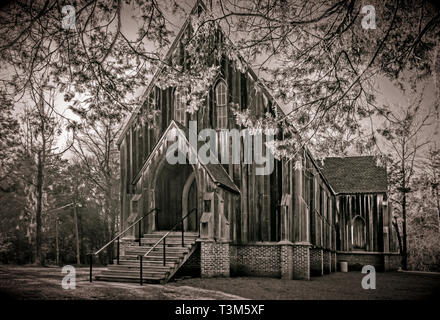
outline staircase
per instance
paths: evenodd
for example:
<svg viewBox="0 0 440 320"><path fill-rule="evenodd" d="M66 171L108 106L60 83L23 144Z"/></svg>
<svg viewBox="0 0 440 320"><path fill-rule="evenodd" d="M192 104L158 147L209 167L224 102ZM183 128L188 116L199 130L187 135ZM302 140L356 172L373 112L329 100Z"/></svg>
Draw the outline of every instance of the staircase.
<svg viewBox="0 0 440 320"><path fill-rule="evenodd" d="M158 283L163 284L170 280L179 269L195 251L197 247L196 239L198 238L198 233L184 232L184 247L182 247L182 236L181 232L171 232L166 238L166 265L163 264L163 241L146 256L148 257L143 257L142 268L142 283ZM103 271L94 279L104 281L133 282L140 282L140 266L139 255L143 255L161 239L166 234L166 230L162 232L156 232L149 234L145 234L141 241L142 246L137 246L129 247L125 250L125 254L120 256L119 266L115 260L113 265L109 265L107 270Z"/></svg>

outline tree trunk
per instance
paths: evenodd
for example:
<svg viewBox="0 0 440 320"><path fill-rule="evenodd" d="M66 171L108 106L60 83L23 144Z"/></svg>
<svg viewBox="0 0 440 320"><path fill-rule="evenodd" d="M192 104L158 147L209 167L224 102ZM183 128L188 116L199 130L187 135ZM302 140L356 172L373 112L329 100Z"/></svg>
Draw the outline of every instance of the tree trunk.
<svg viewBox="0 0 440 320"><path fill-rule="evenodd" d="M36 230L35 253L35 264L39 265L43 264L41 249L42 225L41 227L42 221L41 217L42 213L42 208L43 186L43 181L44 177L43 172L43 161L41 151L38 152L37 171L36 194L37 198L36 215Z"/></svg>
<svg viewBox="0 0 440 320"><path fill-rule="evenodd" d="M106 209L105 212L106 212L105 221L107 237L107 241L110 241L112 238L110 223L110 214L108 209ZM111 243L107 248L107 263L109 264L113 264L113 249L114 251L113 243Z"/></svg>
<svg viewBox="0 0 440 320"><path fill-rule="evenodd" d="M115 235L115 228L114 209L112 206L112 199L111 184L110 179L107 178L107 189L105 195L105 208L106 216L107 228L109 235L109 239L113 239ZM114 256L115 256L114 249L115 251L114 243L113 243L109 245L107 253L108 255L108 259L110 264L113 264Z"/></svg>
<svg viewBox="0 0 440 320"><path fill-rule="evenodd" d="M397 221L396 219L393 219L392 224L396 232L397 237L399 245L399 251L402 255L403 250L401 237Z"/></svg>
<svg viewBox="0 0 440 320"><path fill-rule="evenodd" d="M79 265L81 264L80 257L80 242L79 235L78 218L77 209L77 205L75 202L74 207L74 219L75 229L76 247L76 264Z"/></svg>
<svg viewBox="0 0 440 320"><path fill-rule="evenodd" d="M435 187L435 192L436 200L437 210L438 226L438 230L440 234L440 200L438 188L438 183Z"/></svg>
<svg viewBox="0 0 440 320"><path fill-rule="evenodd" d="M407 270L407 240L406 215L406 193L404 193L403 196L403 201L402 214L403 218L402 227L403 246L402 261L402 266L403 270Z"/></svg>
<svg viewBox="0 0 440 320"><path fill-rule="evenodd" d="M402 191L402 219L403 217L402 226L402 238L403 243L402 258L402 268L403 270L407 270L407 228L406 205L407 198L406 197L407 190L406 181L406 173L404 160L402 160L402 185L401 183Z"/></svg>
<svg viewBox="0 0 440 320"><path fill-rule="evenodd" d="M59 231L58 220L58 216L56 216L55 224L56 238L56 263L59 267L60 263L60 259L59 240Z"/></svg>

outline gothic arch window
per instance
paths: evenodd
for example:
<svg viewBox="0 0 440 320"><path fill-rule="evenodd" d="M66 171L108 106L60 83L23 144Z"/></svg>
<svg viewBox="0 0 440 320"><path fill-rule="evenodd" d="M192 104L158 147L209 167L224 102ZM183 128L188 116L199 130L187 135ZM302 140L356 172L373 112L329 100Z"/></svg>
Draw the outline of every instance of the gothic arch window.
<svg viewBox="0 0 440 320"><path fill-rule="evenodd" d="M228 121L227 98L227 87L224 81L220 80L217 84L215 88L216 110L216 117L217 121L216 125L217 129L226 129L227 127Z"/></svg>
<svg viewBox="0 0 440 320"><path fill-rule="evenodd" d="M174 92L174 120L185 126L186 124L186 102L185 104L183 97L185 93L186 95L186 91L181 88L176 88Z"/></svg>
<svg viewBox="0 0 440 320"><path fill-rule="evenodd" d="M352 223L351 232L352 230L352 245L354 249L365 249L366 247L366 239L365 220L360 216L358 215L353 218Z"/></svg>

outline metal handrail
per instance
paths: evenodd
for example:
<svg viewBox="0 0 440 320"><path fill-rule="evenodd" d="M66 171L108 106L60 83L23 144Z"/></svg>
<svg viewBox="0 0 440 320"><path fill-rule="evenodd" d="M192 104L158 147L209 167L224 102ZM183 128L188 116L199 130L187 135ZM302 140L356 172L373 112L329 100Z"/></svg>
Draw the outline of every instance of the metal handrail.
<svg viewBox="0 0 440 320"><path fill-rule="evenodd" d="M196 213L196 224L197 226L198 222L197 208L193 208L190 212L171 228L171 230L169 231L156 242L145 254L146 255L139 255L140 267L140 273L139 277L140 285L144 284L143 283L143 269L142 262L144 257L145 257L151 252L162 242L163 242L163 264L165 267L166 263L166 238L175 228L181 224L182 224L182 247L184 247L184 229L183 222L191 213L195 211Z"/></svg>
<svg viewBox="0 0 440 320"><path fill-rule="evenodd" d="M93 255L97 255L98 254L112 243L123 235L140 221L155 211L160 211L159 208L155 208L151 210L148 213L143 216L139 218L128 227L121 232L110 241L97 251L94 253L93 254Z"/></svg>
<svg viewBox="0 0 440 320"><path fill-rule="evenodd" d="M97 255L110 245L112 243L117 240L118 245L117 248L117 264L119 264L120 242L120 237L122 236L142 220L154 212L160 212L160 209L156 207L148 212L146 214L139 218L128 227L121 232L97 251L89 254L90 258L89 262L90 266L90 272L89 281L92 282L92 274L93 256ZM139 245L141 245L141 227L139 223Z"/></svg>
<svg viewBox="0 0 440 320"><path fill-rule="evenodd" d="M177 223L165 234L143 255L139 255L139 284L142 285L143 281L143 275L142 260L152 251L163 241L163 264L165 267L166 263L166 239L171 232L179 225L182 224L182 247L186 246L184 241L185 235L184 236L185 231L183 226L183 222L189 215L195 211L196 213L196 224L197 226L198 219L197 212L197 208L194 208L185 216ZM200 225L199 228L200 230Z"/></svg>
<svg viewBox="0 0 440 320"><path fill-rule="evenodd" d="M159 245L174 229L178 226L183 223L183 222L191 213L195 211L197 214L197 208L193 208L185 217L181 218L181 220L172 227L170 231L169 231L163 236L148 250L144 256L145 257ZM184 246L183 237L183 235L182 238L182 246ZM184 231L182 227L182 235L184 234ZM198 218L196 213L196 221L197 219ZM197 221L196 222L197 225Z"/></svg>
<svg viewBox="0 0 440 320"><path fill-rule="evenodd" d="M159 245L169 234L169 233L173 231L171 230L169 231L163 236L145 253L143 257L145 257Z"/></svg>

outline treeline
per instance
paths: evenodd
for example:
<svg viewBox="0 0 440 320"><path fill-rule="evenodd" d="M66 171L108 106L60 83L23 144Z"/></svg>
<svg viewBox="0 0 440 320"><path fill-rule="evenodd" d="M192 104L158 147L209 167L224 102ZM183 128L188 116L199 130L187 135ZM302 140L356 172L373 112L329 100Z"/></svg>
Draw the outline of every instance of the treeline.
<svg viewBox="0 0 440 320"><path fill-rule="evenodd" d="M402 268L412 270L440 271L440 192L439 188L440 176L440 150L435 140L437 134L439 114L437 105L423 104L423 92L413 95L413 100L405 105L395 105L392 113L386 114L386 120L379 132L383 140L381 141L383 148L387 150L386 161L388 176L389 195L393 209L393 224L398 236L402 258Z"/></svg>
<svg viewBox="0 0 440 320"><path fill-rule="evenodd" d="M0 159L1 163L0 178L0 262L25 264L30 263L39 265L72 263L79 264L85 263L87 254L100 248L108 241L113 238L118 229L119 205L119 158L115 143L120 127L118 117L98 117L91 112L82 116L75 122L58 113L51 87L43 83L43 89L33 93L24 106L14 105L5 94L0 96ZM109 247L99 258L101 264L112 260L113 248Z"/></svg>
<svg viewBox="0 0 440 320"><path fill-rule="evenodd" d="M419 270L440 272L440 192L439 188L440 168L440 149L432 149L428 151L426 159L422 162L424 169L422 173L417 175L412 181L409 199L410 207L408 218L408 268L411 270Z"/></svg>
<svg viewBox="0 0 440 320"><path fill-rule="evenodd" d="M108 218L101 203L100 195L96 191L92 184L88 183L83 174L87 169L83 164L75 163L76 158L61 160L58 167L53 167L44 186L44 202L41 219L42 230L41 239L41 260L38 264L47 265L83 264L88 262L87 254L100 248L111 236L111 229ZM32 264L37 263L36 254L36 229L33 187L27 184L25 179L16 176L14 180L7 184L3 183L0 193L0 218L2 222L0 228L0 262L6 264ZM29 161L25 160L17 162L17 171L26 172L31 175L33 170ZM104 252L100 257L99 263L107 263L110 252Z"/></svg>

